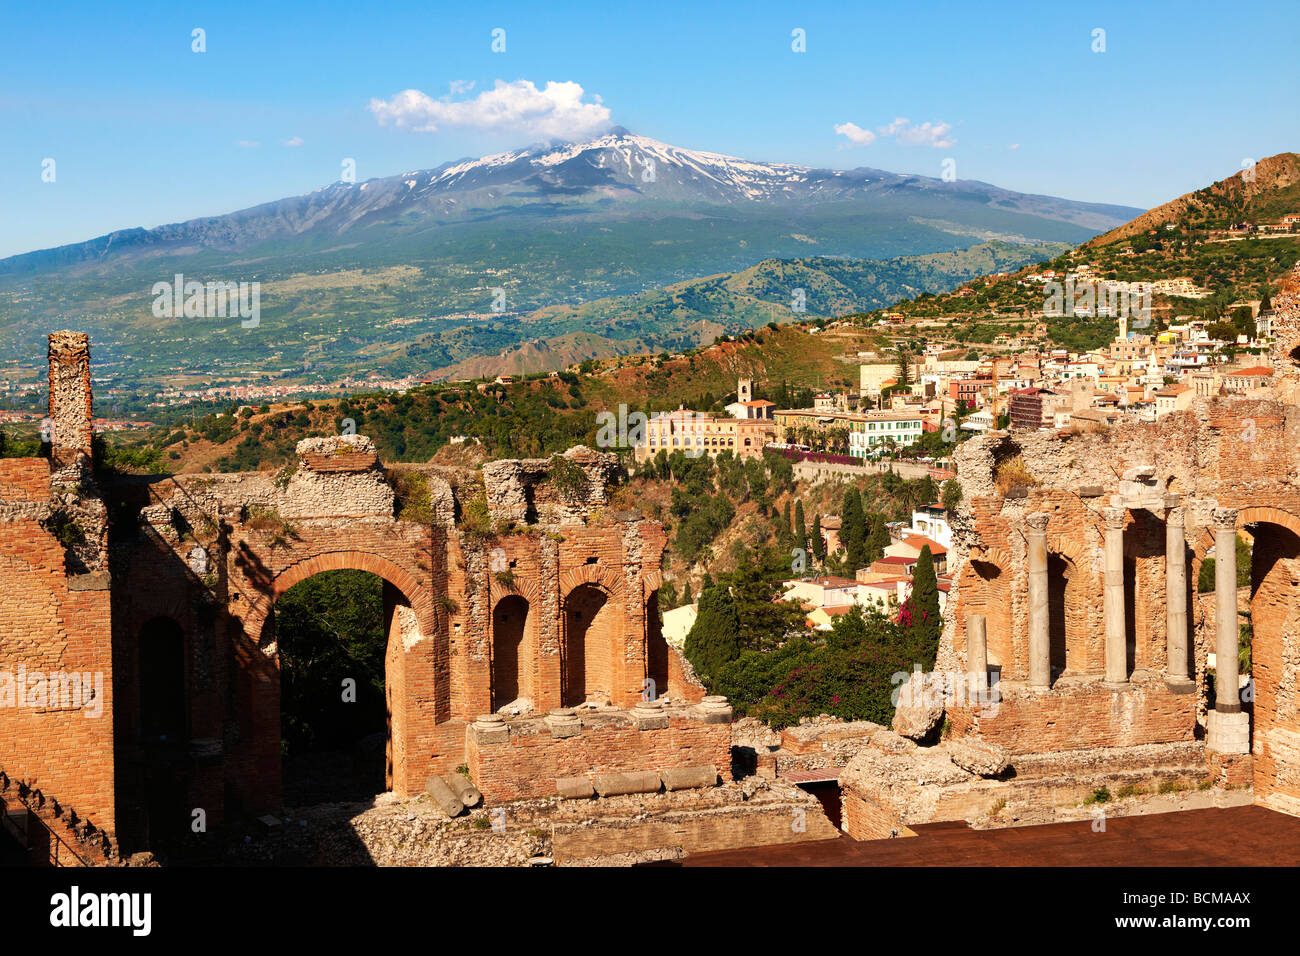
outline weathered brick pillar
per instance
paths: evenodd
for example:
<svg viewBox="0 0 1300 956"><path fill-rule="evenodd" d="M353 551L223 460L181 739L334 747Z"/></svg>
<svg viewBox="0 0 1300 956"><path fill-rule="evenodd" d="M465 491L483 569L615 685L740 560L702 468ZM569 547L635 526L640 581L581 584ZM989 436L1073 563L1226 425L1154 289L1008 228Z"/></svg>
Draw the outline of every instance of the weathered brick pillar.
<svg viewBox="0 0 1300 956"><path fill-rule="evenodd" d="M1194 688L1194 682L1189 678L1188 643L1187 578L1184 509L1177 505L1178 496L1172 495L1167 498L1166 523L1166 559L1167 655L1166 682L1170 690L1179 693L1190 693Z"/></svg>
<svg viewBox="0 0 1300 956"><path fill-rule="evenodd" d="M50 440L52 469L57 472L69 467L88 464L91 456L93 404L90 370L89 340L87 334L68 331L52 332L48 339Z"/></svg>
<svg viewBox="0 0 1300 956"><path fill-rule="evenodd" d="M1215 508L1212 521L1215 530L1216 680L1216 707L1207 720L1207 748L1220 753L1249 753L1249 716L1241 710L1239 687L1238 651L1239 635L1237 608L1236 524L1238 513L1236 509Z"/></svg>
<svg viewBox="0 0 1300 956"><path fill-rule="evenodd" d="M1050 515L1043 512L1035 512L1026 517L1027 531L1029 590L1029 676L1028 683L1031 688L1050 689L1050 633L1048 569L1046 538L1046 530Z"/></svg>
<svg viewBox="0 0 1300 956"><path fill-rule="evenodd" d="M1123 557L1124 550L1123 533L1126 509L1110 507L1103 509L1105 531L1104 578L1105 685L1114 688L1122 688L1128 684L1127 659L1127 644L1125 614Z"/></svg>

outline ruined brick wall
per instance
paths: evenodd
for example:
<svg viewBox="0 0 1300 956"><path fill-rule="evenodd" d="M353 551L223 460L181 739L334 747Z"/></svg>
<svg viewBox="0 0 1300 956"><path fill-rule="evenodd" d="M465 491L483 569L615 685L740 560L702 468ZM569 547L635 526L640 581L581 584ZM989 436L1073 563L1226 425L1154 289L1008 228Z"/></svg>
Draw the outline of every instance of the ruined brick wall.
<svg viewBox="0 0 1300 956"><path fill-rule="evenodd" d="M84 834L89 823L114 844L118 827L113 739L114 703L109 576L105 568L106 523L104 508L88 479L91 450L91 397L88 341L86 335L62 331L49 336L51 459L0 460L0 765L11 780L34 789Z"/></svg>
<svg viewBox="0 0 1300 956"><path fill-rule="evenodd" d="M1253 704L1253 769L1257 798L1263 805L1294 814L1300 814L1300 653L1296 637L1300 632L1300 561L1293 555L1274 558L1251 606L1254 635L1252 646L1252 671L1255 693ZM1256 554L1269 543L1257 538Z"/></svg>
<svg viewBox="0 0 1300 956"><path fill-rule="evenodd" d="M471 727L467 739L467 761L472 779L490 803L554 795L558 778L642 770L661 771L672 768L710 766L726 777L730 777L731 747L730 723L709 723L683 708L674 708L664 727L644 728L627 712L608 711L583 716L581 731L570 736L555 736L546 720L511 721L508 734L497 733L489 741Z"/></svg>
<svg viewBox="0 0 1300 956"><path fill-rule="evenodd" d="M842 792L842 830L857 840L871 840L915 836L915 832L904 825L898 815L877 801L849 787Z"/></svg>
<svg viewBox="0 0 1300 956"><path fill-rule="evenodd" d="M91 454L93 409L90 369L89 338L85 333L63 331L50 334L48 348L49 370L49 417L51 421L51 460L56 471L79 467L89 461Z"/></svg>
<svg viewBox="0 0 1300 956"><path fill-rule="evenodd" d="M9 777L36 789L115 838L117 828L113 741L113 682L108 584L104 574L67 575L64 547L36 520L8 510L9 503L0 503L0 766Z"/></svg>
<svg viewBox="0 0 1300 956"><path fill-rule="evenodd" d="M49 341L53 466L42 460L0 462L0 651L21 664L89 668L103 674L105 717L89 722L73 711L0 713L0 766L26 776L112 831L124 820L132 841L144 840L151 773L174 775L188 808L203 808L214 825L231 809L270 810L280 805L280 660L271 615L278 596L313 574L348 568L383 578L388 636L385 683L393 722L388 756L390 786L400 794L418 793L429 773L450 771L465 760L466 721L494 707L494 685L527 688L539 712L560 706L567 694L622 705L636 704L654 679L656 688L697 700L704 690L668 651L652 622L665 538L662 528L635 513L607 514L607 487L618 469L616 457L578 447L555 459L490 463L455 487L488 492L492 529L457 525L465 506L444 476L423 468L430 497L417 522L398 518L396 497L369 438L340 436L300 441L295 464L279 473L115 478L101 499L91 468L89 340L78 333L54 333ZM170 740L175 770L153 766L141 730L141 635L173 632L183 644L184 740ZM529 616L511 683L504 683L505 657L494 650L494 614L508 597ZM609 745L610 760L634 762L634 736ZM106 500L113 502L116 523L110 552ZM703 732L713 748L722 733Z"/></svg>
<svg viewBox="0 0 1300 956"><path fill-rule="evenodd" d="M659 565L666 542L661 526L642 520L638 513L622 513L598 524L557 529L529 529L509 534L482 536L461 533L453 537L448 552L448 587L457 604L451 615L452 714L468 719L491 710L493 678L493 611L504 598L515 596L527 602L526 646L518 657L524 669L518 685L530 688L534 709L538 714L576 700L565 701L566 667L581 668L587 676L584 696L606 700L617 706L630 706L642 697L650 671L645 607L660 585ZM585 600L589 607L597 593L604 602L584 636L582 651L569 647L575 601ZM684 679L676 684L683 692L690 686Z"/></svg>
<svg viewBox="0 0 1300 956"><path fill-rule="evenodd" d="M51 490L49 461L41 458L32 459L0 459L0 502L13 503L21 502L42 503L49 501Z"/></svg>
<svg viewBox="0 0 1300 956"><path fill-rule="evenodd" d="M980 708L951 706L947 712L956 736L978 736L1005 747L1009 753L1037 753L1093 747L1122 747L1193 740L1196 727L1196 696L1170 693L1159 674L1141 675L1129 690L1116 694L1090 683L1059 682L1050 694L1033 695L1016 688L1005 689L993 715L982 715Z"/></svg>
<svg viewBox="0 0 1300 956"><path fill-rule="evenodd" d="M1206 654L1213 649L1213 599L1190 600L1197 695L1171 695L1161 692L1159 679L1167 666L1164 511L1127 510L1124 533L1127 665L1135 690L1114 695L1095 691L1104 664L1102 516L1126 470L1151 465L1159 492L1180 495L1185 513L1189 592L1194 590L1201 563L1214 542L1209 520L1214 507L1238 509L1238 527L1254 532L1260 565L1274 569L1245 596L1254 616L1256 782L1261 801L1300 808L1300 732L1294 674L1300 647L1292 618L1297 603L1291 560L1300 555L1300 407L1272 400L1233 398L1196 401L1191 408L1147 425L1129 424L1094 433L993 434L964 443L957 456L964 501L952 518L956 538L949 558L957 577L948 602L938 667L948 671L965 669L967 620L973 612L987 615L990 660L1011 693L998 720L975 722L956 708L949 714L958 733L984 733L1020 749L1050 750L1190 740L1206 704ZM1014 685L1028 677L1028 633L1026 515L1047 512L1053 677L1057 686L1039 698L1018 698ZM999 464L1018 455L1032 477L1005 495L996 487Z"/></svg>

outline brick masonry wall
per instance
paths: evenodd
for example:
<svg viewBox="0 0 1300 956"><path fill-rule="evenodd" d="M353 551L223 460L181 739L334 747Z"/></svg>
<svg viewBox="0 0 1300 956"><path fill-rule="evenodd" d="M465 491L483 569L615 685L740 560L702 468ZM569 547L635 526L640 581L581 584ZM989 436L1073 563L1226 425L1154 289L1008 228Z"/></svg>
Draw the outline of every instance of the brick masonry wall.
<svg viewBox="0 0 1300 956"><path fill-rule="evenodd" d="M13 780L27 783L115 837L116 829L113 729L113 676L111 654L110 602L105 579L95 575L92 581L65 576L63 546L31 519L0 520L0 765ZM62 682L58 689L59 700L53 700L47 678L50 673L90 675L92 692L97 687L101 695L87 702L64 694ZM38 673L45 688L44 701L36 697ZM18 688L20 676L27 686Z"/></svg>
<svg viewBox="0 0 1300 956"><path fill-rule="evenodd" d="M915 832L903 825L898 815L875 800L865 796L847 787L842 793L842 826L844 831L856 840L868 840L915 836Z"/></svg>
<svg viewBox="0 0 1300 956"><path fill-rule="evenodd" d="M1172 694L1160 678L1135 682L1132 689L1117 693L1095 684L1057 688L1048 694L1030 695L1019 692L998 702L996 716L982 716L978 709L950 707L948 713L956 736L978 736L1003 746L1011 753L1037 753L1105 747L1120 747L1194 740L1196 698L1192 694Z"/></svg>
<svg viewBox="0 0 1300 956"><path fill-rule="evenodd" d="M50 498L50 470L48 460L39 458L27 459L0 459L0 502L48 502Z"/></svg>
<svg viewBox="0 0 1300 956"><path fill-rule="evenodd" d="M391 632L385 680L393 717L389 756L392 788L400 794L419 793L429 773L451 771L466 760L464 722L492 709L493 668L506 665L493 659L493 611L507 596L527 601L528 612L517 678L541 712L560 706L568 636L564 608L574 592L600 595L606 603L587 635L587 685L628 706L641 698L649 668L645 606L657 588L664 536L660 527L638 520L601 521L549 531L534 528L479 539L439 524L430 527L376 515L349 519L299 518L289 528L255 527L256 508L272 508L277 494L266 475L175 478L148 486L142 537L123 555L114 589L119 663L131 702L120 738L128 747L136 735L140 630L157 616L174 620L188 637L187 684L191 740L212 742L222 754L216 764L195 772L195 800L214 820L222 818L222 793L235 793L245 809L279 806L279 657L267 625L275 599L295 583L322 571L351 568L383 577ZM669 692L698 700L704 690L669 662ZM190 533L179 534L173 513L182 512Z"/></svg>
<svg viewBox="0 0 1300 956"><path fill-rule="evenodd" d="M0 652L31 667L91 668L103 674L106 717L89 722L69 712L0 714L0 761L114 829L117 791L133 834L144 832L147 776L137 758L113 767L114 755L140 758L140 636L146 628L169 628L183 636L187 750L183 775L189 802L219 823L228 800L245 810L276 809L280 803L280 659L270 620L277 597L313 574L349 568L383 578L387 624L386 687L393 716L389 783L398 794L418 793L429 773L449 771L466 760L465 722L492 708L494 681L511 662L494 654L493 613L503 598L527 603L527 624L510 686L526 687L541 713L582 692L626 707L639 701L651 676L679 698L698 699L703 692L647 624L647 607L654 603L666 539L662 528L632 512L608 514L605 487L617 465L615 457L577 448L567 454L587 475L574 501L546 479L551 462L494 463L483 471L491 500L528 522L531 507L554 524L471 538L452 525L451 487L442 479L432 526L395 519L394 494L369 440L362 435L306 439L297 446L299 467L283 477L264 474L115 478L104 490L119 520L111 569L106 561L104 507L89 472L92 402L88 337L71 331L49 337L50 387L57 481L82 492L70 514L95 525L97 548L85 548L84 574L69 577L68 560L84 558L61 545L39 525L50 509L51 464L37 459L0 462ZM729 738L723 729L690 725L640 736L607 731L576 764L598 768L606 755L618 766L679 766L691 754L723 768L729 765ZM579 620L576 612L600 605L594 621Z"/></svg>
<svg viewBox="0 0 1300 956"><path fill-rule="evenodd" d="M481 743L475 730L469 730L466 746L471 777L489 802L496 802L555 795L557 778L594 775L598 773L643 770L660 771L671 768L713 766L719 774L730 774L731 742L730 723L706 723L698 718L671 716L668 728L639 730L635 721L626 715L608 714L599 717L599 726L585 725L577 736L554 738L542 720L513 722L508 740L497 743Z"/></svg>
<svg viewBox="0 0 1300 956"><path fill-rule="evenodd" d="M1300 637L1300 573L1292 564L1300 554L1300 492L1293 479L1300 471L1300 406L1256 398L1207 399L1149 425L1124 425L1096 433L1062 437L1048 432L974 438L960 449L958 467L965 500L952 518L956 537L950 558L957 576L940 651L940 669L964 669L967 619L973 612L987 615L990 657L1005 681L1023 681L1028 671L1028 621L1025 516L1032 511L1047 511L1054 666L1064 657L1065 676L1096 680L1104 667L1102 512L1125 469L1151 465L1162 490L1182 496L1185 512L1189 591L1194 590L1201 564L1213 543L1211 506L1239 509L1238 526L1255 534L1257 573L1249 600L1254 626L1254 781L1259 802L1300 814ZM1047 696L1003 705L1003 715L977 729L1020 750L1192 739L1196 714L1205 712L1207 684L1206 654L1213 650L1213 596L1204 596L1189 603L1197 694L1175 699L1155 688L1112 696L1078 694L1059 684ZM1129 670L1160 675L1167 665L1163 514L1134 510L1127 513L1124 539ZM998 461L1019 454L1036 482L1017 498L1004 498L993 482ZM949 716L957 733L976 733L971 714L953 709ZM1282 377L1300 378L1291 356Z"/></svg>

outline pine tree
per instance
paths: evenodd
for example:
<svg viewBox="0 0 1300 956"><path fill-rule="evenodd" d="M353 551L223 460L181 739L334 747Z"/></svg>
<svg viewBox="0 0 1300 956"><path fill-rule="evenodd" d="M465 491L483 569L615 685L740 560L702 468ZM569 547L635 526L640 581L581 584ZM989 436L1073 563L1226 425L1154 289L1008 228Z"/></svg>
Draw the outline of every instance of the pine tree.
<svg viewBox="0 0 1300 956"><path fill-rule="evenodd" d="M819 562L824 561L826 557L826 544L822 533L820 519L820 512L815 516L812 531L811 549L814 555Z"/></svg>
<svg viewBox="0 0 1300 956"><path fill-rule="evenodd" d="M930 546L924 545L914 568L911 594L909 601L911 608L911 633L915 650L918 654L924 667L928 669L933 666L937 653L942 623L939 608L939 591Z"/></svg>
<svg viewBox="0 0 1300 956"><path fill-rule="evenodd" d="M855 570L864 566L865 550L865 538L861 500L857 488L851 486L845 491L841 513L841 540L845 549L847 562L850 570Z"/></svg>
<svg viewBox="0 0 1300 956"><path fill-rule="evenodd" d="M713 679L721 667L740 656L740 622L735 603L726 586L711 587L701 594L696 620L685 640L684 653L699 676L707 680Z"/></svg>

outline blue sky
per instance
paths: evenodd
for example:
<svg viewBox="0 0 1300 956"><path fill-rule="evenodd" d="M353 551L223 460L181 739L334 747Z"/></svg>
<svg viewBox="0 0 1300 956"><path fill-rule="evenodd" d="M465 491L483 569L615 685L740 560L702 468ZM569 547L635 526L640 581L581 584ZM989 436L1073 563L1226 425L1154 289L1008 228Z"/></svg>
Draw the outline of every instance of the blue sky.
<svg viewBox="0 0 1300 956"><path fill-rule="evenodd" d="M607 121L668 143L758 159L843 168L865 166L939 176L943 159L955 159L957 175L1028 192L1147 207L1232 173L1247 159L1300 148L1300 4L1260 2L1243 9L1208 3L1025 3L696 3L593 4L390 3L7 3L0 17L0 256L92 238L118 228L159 225L304 193L338 179L344 158L355 159L358 181L528 144L540 138L538 115L494 121L483 93L507 83L497 100L548 103L546 83L577 84L580 104L549 117L554 123ZM408 89L427 96L419 113L373 110ZM505 29L505 53L491 51L493 29ZM804 30L807 52L793 53L791 31ZM206 53L192 52L193 29L205 30ZM54 159L54 182L41 181L45 159ZM1105 52L1092 52L1097 28L1105 30Z"/></svg>

